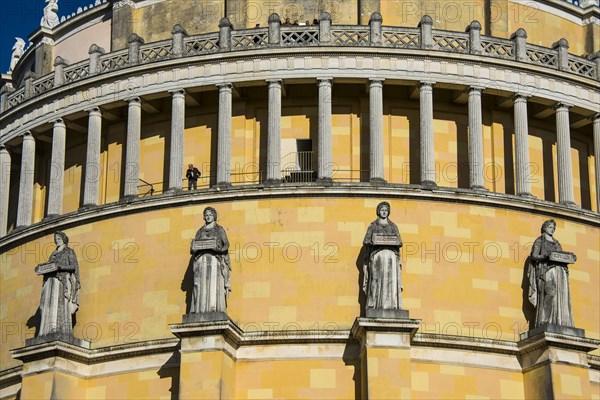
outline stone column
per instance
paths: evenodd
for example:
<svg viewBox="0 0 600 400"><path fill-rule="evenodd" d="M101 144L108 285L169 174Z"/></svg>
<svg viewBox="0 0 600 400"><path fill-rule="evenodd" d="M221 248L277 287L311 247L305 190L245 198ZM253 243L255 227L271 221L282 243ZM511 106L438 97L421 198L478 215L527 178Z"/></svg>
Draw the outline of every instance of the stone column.
<svg viewBox="0 0 600 400"><path fill-rule="evenodd" d="M29 131L23 135L21 166L17 216L17 227L24 227L32 224L34 172L35 170L35 139Z"/></svg>
<svg viewBox="0 0 600 400"><path fill-rule="evenodd" d="M384 174L384 155L383 120L383 80L370 79L369 94L370 108L369 112L370 120L370 182L377 184L385 183Z"/></svg>
<svg viewBox="0 0 600 400"><path fill-rule="evenodd" d="M137 97L128 100L128 119L126 145L125 177L124 188L124 197L137 197L138 193L139 172L140 152L141 122L141 98Z"/></svg>
<svg viewBox="0 0 600 400"><path fill-rule="evenodd" d="M268 125L267 148L267 174L265 183L272 184L281 183L281 126L282 84L282 80L270 80L268 83Z"/></svg>
<svg viewBox="0 0 600 400"><path fill-rule="evenodd" d="M4 237L7 233L8 215L9 196L10 186L11 156L3 143L0 147L0 237Z"/></svg>
<svg viewBox="0 0 600 400"><path fill-rule="evenodd" d="M101 135L102 121L102 115L101 110L97 107L87 110L89 114L88 123L88 134L85 173L84 190L84 197L83 202L84 206L95 206L98 204L99 190L100 168Z"/></svg>
<svg viewBox="0 0 600 400"><path fill-rule="evenodd" d="M63 119L58 119L54 122L50 171L50 176L48 194L48 202L47 215L48 217L61 215L62 213L64 179L65 154L66 138L66 127Z"/></svg>
<svg viewBox="0 0 600 400"><path fill-rule="evenodd" d="M600 213L600 113L596 113L593 118L593 133L594 147L595 169L595 183L596 197L597 207L596 211Z"/></svg>
<svg viewBox="0 0 600 400"><path fill-rule="evenodd" d="M171 137L170 152L169 179L169 190L182 190L183 181L184 159L184 140L185 118L185 91L181 89L179 90L171 91L172 95Z"/></svg>
<svg viewBox="0 0 600 400"><path fill-rule="evenodd" d="M227 187L231 185L231 130L232 108L232 83L217 84L219 91L218 131L217 148L217 163L216 184L220 187Z"/></svg>
<svg viewBox="0 0 600 400"><path fill-rule="evenodd" d="M421 168L421 184L425 186L436 187L436 183L434 158L433 115L433 82L421 82L420 87L420 146Z"/></svg>
<svg viewBox="0 0 600 400"><path fill-rule="evenodd" d="M572 168L571 153L569 115L569 110L570 106L563 103L559 103L555 106L556 112L557 146L558 187L559 197L559 202L566 205L575 206L574 200Z"/></svg>
<svg viewBox="0 0 600 400"><path fill-rule="evenodd" d="M482 124L481 95L482 87L471 87L469 90L468 103L469 125L469 143L468 147L470 179L470 188L476 190L484 190L484 178Z"/></svg>
<svg viewBox="0 0 600 400"><path fill-rule="evenodd" d="M318 138L317 161L317 182L327 184L332 182L332 128L332 78L320 78L318 81Z"/></svg>
<svg viewBox="0 0 600 400"><path fill-rule="evenodd" d="M514 127L515 135L516 189L516 194L522 196L528 196L532 198L530 180L531 180L529 155L528 132L527 97L517 93L514 97Z"/></svg>

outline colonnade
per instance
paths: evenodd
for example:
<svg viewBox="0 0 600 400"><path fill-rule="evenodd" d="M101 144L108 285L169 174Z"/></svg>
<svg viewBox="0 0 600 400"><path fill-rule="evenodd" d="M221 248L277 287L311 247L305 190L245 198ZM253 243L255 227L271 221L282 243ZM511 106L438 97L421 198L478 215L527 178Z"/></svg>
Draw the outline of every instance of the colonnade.
<svg viewBox="0 0 600 400"><path fill-rule="evenodd" d="M318 183L327 184L332 182L332 77L318 78L318 125L316 178ZM483 171L482 92L485 87L473 86L468 88L468 134L469 183L472 190L484 190ZM436 187L436 180L434 151L433 106L434 82L422 81L419 86L420 102L420 182L425 187ZM369 82L370 168L370 181L374 184L384 184L383 91L384 79L371 78ZM281 183L281 134L282 80L274 79L266 81L268 88L267 167L265 184ZM531 196L528 132L528 96L517 93L513 97L515 145L516 194L523 196ZM216 185L220 187L230 187L232 104L232 83L218 84L218 119ZM139 177L142 98L134 97L127 100L127 129L123 197L137 197ZM559 103L555 105L556 121L559 202L565 205L575 205L574 200L570 139L569 104ZM102 132L102 110L98 107L88 108L88 130L83 199L83 207L98 205L99 191L100 140ZM178 89L170 91L172 99L170 155L168 189L172 191L181 190L183 181L185 106L186 90ZM30 131L22 134L22 150L17 217L17 227L29 226L32 222L36 140ZM50 181L48 191L48 217L62 214L65 156L66 128L63 119L58 118L53 123ZM10 154L3 144L0 149L0 236L7 235L8 205L10 182ZM600 188L600 112L593 119L596 188ZM600 191L596 189L598 209L600 209Z"/></svg>

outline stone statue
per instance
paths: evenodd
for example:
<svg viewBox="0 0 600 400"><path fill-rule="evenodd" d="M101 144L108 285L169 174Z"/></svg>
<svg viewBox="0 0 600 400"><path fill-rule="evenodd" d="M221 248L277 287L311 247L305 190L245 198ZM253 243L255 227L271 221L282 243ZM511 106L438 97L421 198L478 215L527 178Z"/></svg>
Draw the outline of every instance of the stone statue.
<svg viewBox="0 0 600 400"><path fill-rule="evenodd" d="M44 8L43 12L43 16L40 23L40 27L52 29L60 23L59 18L57 14L58 8L58 0L45 0L46 3L48 3Z"/></svg>
<svg viewBox="0 0 600 400"><path fill-rule="evenodd" d="M229 244L225 230L217 222L217 211L211 207L206 207L202 213L206 224L198 230L191 246L191 252L194 257L193 263L194 281L190 314L207 314L206 318L199 318L203 320L226 319L226 302L231 291L230 280L231 266L228 252Z"/></svg>
<svg viewBox="0 0 600 400"><path fill-rule="evenodd" d="M408 312L402 309L401 296L402 292L400 256L399 252L402 242L398 228L389 218L391 208L389 202L380 202L377 207L376 212L378 218L370 224L364 239L363 243L366 248L366 263L364 270L363 290L366 295L366 317L403 318L408 318Z"/></svg>
<svg viewBox="0 0 600 400"><path fill-rule="evenodd" d="M21 58L25 51L25 46L26 44L24 40L20 38L16 37L16 43L13 45L12 50L11 60L9 69L9 73L13 71L20 58Z"/></svg>
<svg viewBox="0 0 600 400"><path fill-rule="evenodd" d="M534 241L527 269L527 275L529 282L528 298L536 311L534 328L550 325L570 327L574 326L572 317L570 295L568 279L568 264L576 262L576 256L572 253L563 252L560 243L553 237L556 227L556 222L551 219L543 223L541 229L541 236Z"/></svg>
<svg viewBox="0 0 600 400"><path fill-rule="evenodd" d="M65 233L58 231L53 235L56 248L52 253L47 263L40 264L36 268L36 273L44 277L40 304L41 320L38 336L44 336L52 334L57 334L68 337L73 335L72 322L73 317L79 307L79 292L80 286L78 261L74 251L67 246L69 239Z"/></svg>

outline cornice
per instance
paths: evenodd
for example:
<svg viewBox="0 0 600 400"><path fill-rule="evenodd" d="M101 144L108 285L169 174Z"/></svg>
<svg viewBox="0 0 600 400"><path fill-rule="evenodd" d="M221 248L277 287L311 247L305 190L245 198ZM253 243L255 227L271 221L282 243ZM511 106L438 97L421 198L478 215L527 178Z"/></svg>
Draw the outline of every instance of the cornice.
<svg viewBox="0 0 600 400"><path fill-rule="evenodd" d="M587 78L571 76L546 68L507 60L504 64L485 62L481 56L447 53L442 56L434 52L406 50L395 52L385 49L370 49L354 48L343 51L321 48L322 52L318 54L312 49L290 53L291 49L274 49L269 54L263 51L235 52L203 56L199 58L175 59L131 67L92 77L51 90L24 102L0 115L0 125L3 132L0 141L5 142L11 140L18 122L19 129L31 129L44 123L53 114L67 115L91 107L113 103L126 95L126 91L105 93L106 86L134 85L139 88L137 95L142 96L170 90L182 89L200 84L208 86L226 81L236 83L265 80L276 74L282 79L315 78L327 75L336 78L367 79L375 73L384 77L388 83L397 80L403 82L416 81L434 75L440 84L475 84L504 92L532 91L537 98L547 102L553 99L559 99L576 104L579 109L593 111L595 106L589 102L597 97L600 82ZM291 55L305 59L320 59L325 63L322 68L298 69L285 70L252 63L253 71L231 72L225 75L216 75L213 70L224 63L239 64L237 61L289 59ZM352 59L362 57L373 59L390 58L395 68L404 63L431 62L449 69L448 59L453 61L452 68L457 68L459 72L447 73L409 68L405 71L394 68L383 70L377 67L359 68L331 67L343 61L343 56ZM174 72L186 74L186 78L147 84L141 82L149 75ZM479 70L486 67L490 73L503 75L499 78L481 76ZM571 89L587 91L585 96L574 98ZM210 69L211 73L198 71ZM91 88L95 89L93 93L88 93ZM555 87L566 88L559 91Z"/></svg>

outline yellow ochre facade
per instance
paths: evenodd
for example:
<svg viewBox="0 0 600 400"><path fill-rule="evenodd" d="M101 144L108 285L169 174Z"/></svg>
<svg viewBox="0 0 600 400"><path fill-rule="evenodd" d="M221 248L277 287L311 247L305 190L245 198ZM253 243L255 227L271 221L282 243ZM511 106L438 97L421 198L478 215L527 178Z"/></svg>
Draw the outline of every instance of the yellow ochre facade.
<svg viewBox="0 0 600 400"><path fill-rule="evenodd" d="M455 399L600 399L600 39L600 5L594 1L541 0L533 4L515 0L458 2L391 0L316 1L184 0L100 1L54 25L50 8L13 71L2 75L0 119L0 399L97 399L150 398L179 399ZM583 335L532 330L533 307L528 300L528 256L545 220L556 220L556 236L564 250L578 256L568 275L573 321ZM380 202L387 201L402 238L402 307L410 318L366 318L364 293L365 235ZM227 300L227 320L185 323L182 317L190 312L194 274L190 244L202 224L205 207L214 207L230 242L231 294ZM65 232L78 259L81 285L72 336L83 341L29 341L39 332L42 279L33 269L53 254L55 231ZM189 163L201 171L197 190L188 190L185 172Z"/></svg>

